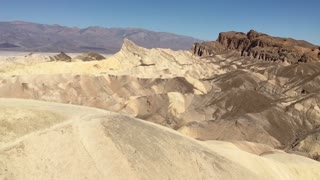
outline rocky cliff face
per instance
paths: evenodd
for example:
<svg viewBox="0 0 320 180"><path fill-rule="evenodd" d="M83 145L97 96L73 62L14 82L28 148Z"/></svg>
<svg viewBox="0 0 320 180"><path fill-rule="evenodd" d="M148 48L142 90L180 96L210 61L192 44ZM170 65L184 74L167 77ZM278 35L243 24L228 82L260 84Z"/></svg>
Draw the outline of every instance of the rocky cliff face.
<svg viewBox="0 0 320 180"><path fill-rule="evenodd" d="M192 48L193 54L200 56L210 56L216 54L223 53L224 51L224 47L218 42L215 41L213 42L195 43Z"/></svg>
<svg viewBox="0 0 320 180"><path fill-rule="evenodd" d="M320 47L309 43L304 41L295 40L290 38L284 38L274 37L261 33L251 30L247 34L240 32L235 32L233 31L220 33L217 41L194 44L193 49L193 54L200 56L208 56L218 54L222 52L229 51L235 51L239 52L243 56L249 56L253 58L260 59L268 61L285 61L291 63L307 62L312 61L316 61L320 60Z"/></svg>

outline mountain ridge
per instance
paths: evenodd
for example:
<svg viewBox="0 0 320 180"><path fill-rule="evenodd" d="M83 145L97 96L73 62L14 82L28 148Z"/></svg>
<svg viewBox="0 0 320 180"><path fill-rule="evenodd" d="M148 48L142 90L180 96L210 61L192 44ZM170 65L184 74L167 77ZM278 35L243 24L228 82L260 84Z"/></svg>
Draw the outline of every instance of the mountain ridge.
<svg viewBox="0 0 320 180"><path fill-rule="evenodd" d="M57 52L61 51L72 52L85 52L94 51L112 54L120 50L122 44L124 39L127 38L133 41L142 47L151 48L167 48L175 50L189 50L193 43L198 42L202 42L202 40L187 36L164 32L157 32L145 29L137 28L111 28L96 26L92 26L84 28L72 27L57 25L51 25L20 21L11 21L7 22L0 22L0 44L4 44L7 43L13 45L4 48L0 47L1 50L20 51L49 52Z"/></svg>

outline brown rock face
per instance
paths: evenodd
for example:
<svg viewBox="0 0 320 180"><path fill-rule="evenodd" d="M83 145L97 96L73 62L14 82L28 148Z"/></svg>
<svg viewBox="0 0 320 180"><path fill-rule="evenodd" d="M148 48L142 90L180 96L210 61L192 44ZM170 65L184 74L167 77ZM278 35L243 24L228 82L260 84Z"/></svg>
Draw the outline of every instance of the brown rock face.
<svg viewBox="0 0 320 180"><path fill-rule="evenodd" d="M193 48L193 54L200 56L210 56L216 54L222 53L224 52L224 48L220 43L216 42L206 42L202 43L196 43L194 44L192 50Z"/></svg>
<svg viewBox="0 0 320 180"><path fill-rule="evenodd" d="M194 44L193 49L193 54L200 56L208 56L218 54L222 52L229 51L237 51L243 56L249 56L258 59L269 61L286 61L290 63L298 63L314 61L320 61L320 51L319 47L309 43L305 41L296 40L289 38L284 38L274 37L261 33L251 30L247 34L240 32L235 32L233 31L220 33L217 41L201 43L202 44Z"/></svg>
<svg viewBox="0 0 320 180"><path fill-rule="evenodd" d="M63 52L60 53L54 56L50 57L51 61L62 61L71 62L71 60L72 58L65 53Z"/></svg>
<svg viewBox="0 0 320 180"><path fill-rule="evenodd" d="M101 60L105 59L105 57L97 53L93 52L88 52L90 53L86 53L78 56L74 58L77 59L79 59L83 61L92 61Z"/></svg>

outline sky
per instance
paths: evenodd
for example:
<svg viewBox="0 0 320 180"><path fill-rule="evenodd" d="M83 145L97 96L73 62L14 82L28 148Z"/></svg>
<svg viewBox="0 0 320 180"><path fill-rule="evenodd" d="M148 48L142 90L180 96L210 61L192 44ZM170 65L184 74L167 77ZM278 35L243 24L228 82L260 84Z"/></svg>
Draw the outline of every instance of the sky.
<svg viewBox="0 0 320 180"><path fill-rule="evenodd" d="M17 20L47 24L57 24L67 26L84 28L90 26L133 28L141 28L163 32L169 32L178 34L191 36L203 40L216 40L219 33L232 30L237 31L246 32L252 29L275 36L284 37L290 37L305 40L320 46L320 0L0 0L0 21L13 21Z"/></svg>

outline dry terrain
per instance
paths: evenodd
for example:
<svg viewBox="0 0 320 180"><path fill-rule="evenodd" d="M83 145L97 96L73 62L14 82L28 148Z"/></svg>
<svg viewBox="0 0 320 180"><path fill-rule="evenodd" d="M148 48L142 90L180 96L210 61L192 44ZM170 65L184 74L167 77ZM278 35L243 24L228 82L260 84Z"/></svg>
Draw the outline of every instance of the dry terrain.
<svg viewBox="0 0 320 180"><path fill-rule="evenodd" d="M320 163L304 157L285 153L264 145L245 142L236 142L232 143L216 141L204 142L196 141L167 128L111 112L85 107L35 101L31 100L0 99L0 123L2 128L0 150L0 179L20 180L49 179L97 179L182 179L291 179L317 179L320 175Z"/></svg>
<svg viewBox="0 0 320 180"><path fill-rule="evenodd" d="M9 179L21 179L26 172L32 172L28 178L43 177L39 179L103 179L107 177L118 179L130 176L134 179L297 179L319 179L320 141L320 62L313 56L318 47L304 42L289 39L287 43L282 44L284 39L268 36L251 30L248 34L231 32L220 35L219 41L195 44L192 51L175 51L168 49L145 49L126 39L119 52L111 56L89 53L73 56L64 53L56 54L32 54L25 56L5 58L0 61L0 97L5 98L34 99L48 102L2 99L0 118L0 147L19 147L8 154L4 153L0 156L6 163L1 166L8 170L0 174ZM284 55L288 58L276 60L269 59L266 53L271 53L272 57L278 55L282 48L290 52ZM254 49L238 50L248 46L252 47L251 43L257 45ZM48 103L53 102L85 106L85 107ZM247 55L258 51L258 56ZM278 43L277 49L270 41ZM240 44L239 48L234 48L235 44ZM231 42L227 46L222 42ZM299 60L305 56L305 61Z"/></svg>

